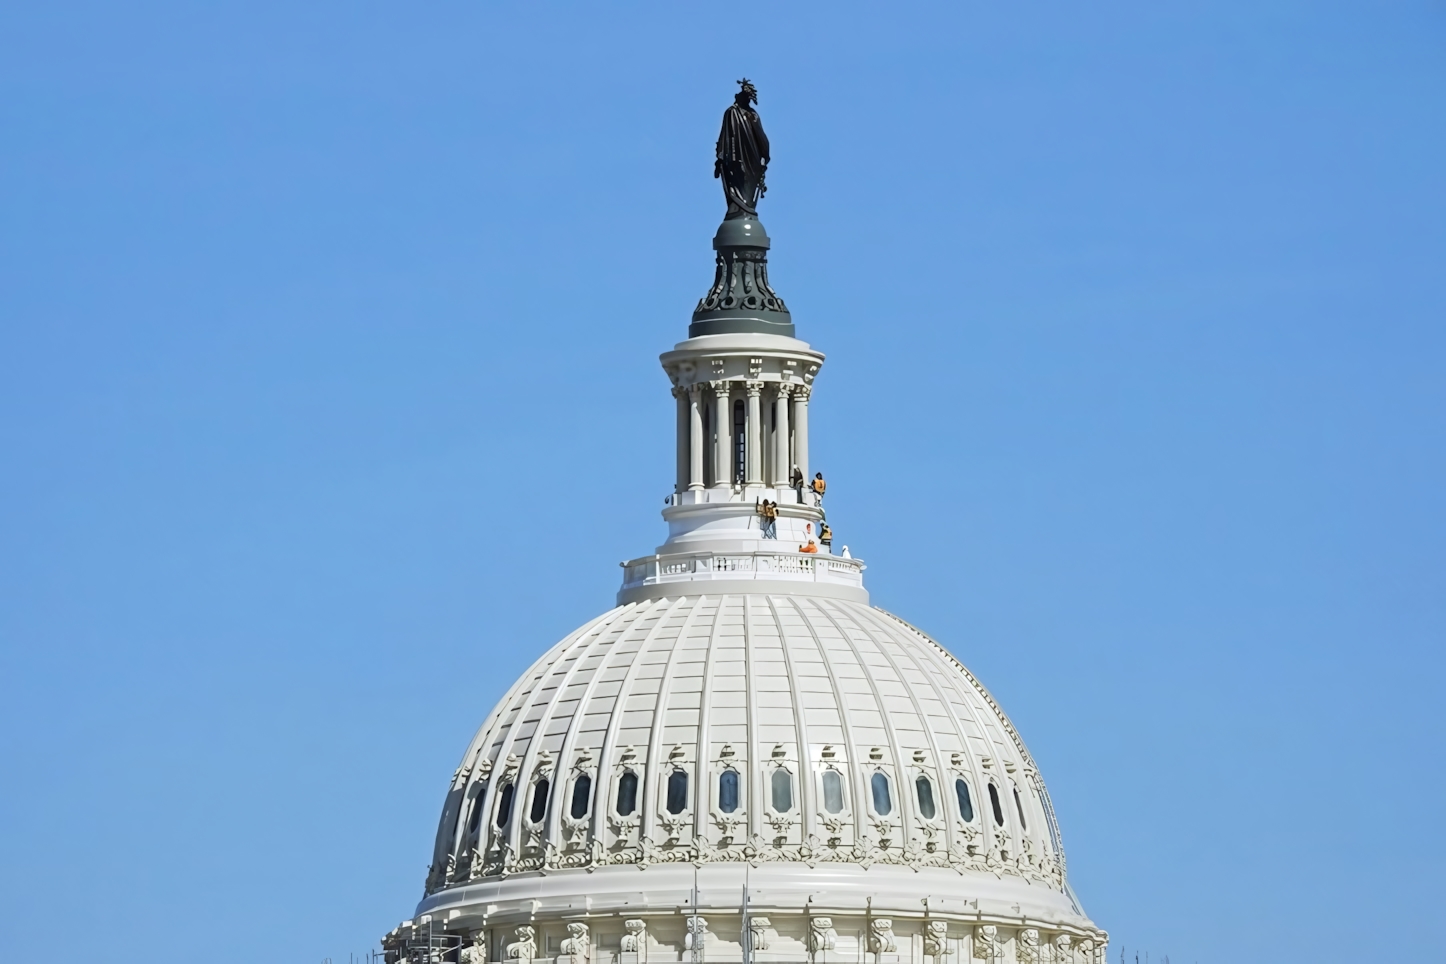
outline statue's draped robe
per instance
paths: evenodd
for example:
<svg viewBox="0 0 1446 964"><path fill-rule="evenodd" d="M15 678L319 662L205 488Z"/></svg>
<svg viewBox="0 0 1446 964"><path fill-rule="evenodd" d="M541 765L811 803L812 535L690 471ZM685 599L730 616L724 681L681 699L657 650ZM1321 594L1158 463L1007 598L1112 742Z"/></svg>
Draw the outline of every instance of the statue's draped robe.
<svg viewBox="0 0 1446 964"><path fill-rule="evenodd" d="M717 145L715 176L722 179L728 207L727 218L756 217L758 201L766 189L764 178L769 158L769 144L758 114L753 108L735 104L726 109Z"/></svg>

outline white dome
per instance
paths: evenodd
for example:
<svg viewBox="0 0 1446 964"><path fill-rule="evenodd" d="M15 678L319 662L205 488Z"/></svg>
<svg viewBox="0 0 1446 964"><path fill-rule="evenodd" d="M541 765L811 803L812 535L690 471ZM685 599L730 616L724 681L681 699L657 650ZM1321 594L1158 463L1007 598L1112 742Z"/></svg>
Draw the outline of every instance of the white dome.
<svg viewBox="0 0 1446 964"><path fill-rule="evenodd" d="M440 826L433 874L419 914L457 915L486 904L496 914L550 894L566 903L584 894L590 910L622 909L640 888L674 890L685 903L692 881L639 880L633 867L665 872L669 865L752 865L754 886L810 891L832 880L832 914L903 902L916 911L921 892L981 912L1023 916L1082 935L1094 930L1064 886L1063 857L1048 796L1028 750L991 696L959 662L920 631L880 609L798 587L760 584L761 592L662 596L621 605L567 636L531 667L491 712L457 771ZM739 901L732 874L717 878L730 907ZM720 799L724 781L736 781L737 801ZM892 866L910 879L886 884ZM605 871L627 868L634 876L621 878Z"/></svg>

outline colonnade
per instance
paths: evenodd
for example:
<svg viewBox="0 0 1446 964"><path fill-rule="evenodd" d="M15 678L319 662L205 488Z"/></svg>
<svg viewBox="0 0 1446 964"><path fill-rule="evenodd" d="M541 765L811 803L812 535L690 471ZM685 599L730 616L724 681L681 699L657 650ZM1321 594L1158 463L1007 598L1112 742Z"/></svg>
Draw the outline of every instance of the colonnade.
<svg viewBox="0 0 1446 964"><path fill-rule="evenodd" d="M677 492L699 491L712 486L754 485L787 488L792 467L796 465L808 480L808 403L811 389L803 383L730 380L716 380L673 389L677 404ZM742 404L741 449L733 412Z"/></svg>

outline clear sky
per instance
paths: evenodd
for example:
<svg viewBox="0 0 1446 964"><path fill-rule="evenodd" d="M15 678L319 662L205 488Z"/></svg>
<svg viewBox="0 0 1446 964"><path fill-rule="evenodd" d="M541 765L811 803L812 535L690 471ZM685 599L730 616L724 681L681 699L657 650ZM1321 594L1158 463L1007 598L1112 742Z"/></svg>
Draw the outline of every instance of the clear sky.
<svg viewBox="0 0 1446 964"><path fill-rule="evenodd" d="M754 79L775 157L761 214L774 240L772 277L804 337L830 356L813 396L812 441L838 539L867 561L873 600L939 637L998 695L1039 760L1060 814L1073 884L1118 951L1186 962L1429 960L1439 953L1445 843L1442 683L1446 612L1446 7L1439 3L788 4L9 3L0 9L0 905L6 957L101 956L113 961L344 961L410 914L421 888L444 788L470 736L508 683L561 635L612 604L621 560L653 549L672 472L673 404L655 357L679 339L713 272L709 240L722 212L711 147L737 77Z"/></svg>

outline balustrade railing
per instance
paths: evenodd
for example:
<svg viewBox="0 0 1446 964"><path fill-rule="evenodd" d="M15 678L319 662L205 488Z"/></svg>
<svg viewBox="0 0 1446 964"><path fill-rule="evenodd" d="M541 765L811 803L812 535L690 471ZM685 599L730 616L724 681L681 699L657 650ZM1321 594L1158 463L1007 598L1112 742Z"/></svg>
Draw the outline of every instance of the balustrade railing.
<svg viewBox="0 0 1446 964"><path fill-rule="evenodd" d="M713 552L662 554L623 562L625 588L662 583L718 579L782 579L862 586L863 562L854 559L794 552L715 553Z"/></svg>

